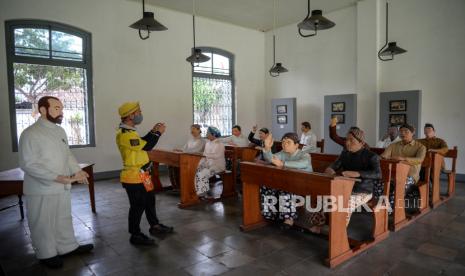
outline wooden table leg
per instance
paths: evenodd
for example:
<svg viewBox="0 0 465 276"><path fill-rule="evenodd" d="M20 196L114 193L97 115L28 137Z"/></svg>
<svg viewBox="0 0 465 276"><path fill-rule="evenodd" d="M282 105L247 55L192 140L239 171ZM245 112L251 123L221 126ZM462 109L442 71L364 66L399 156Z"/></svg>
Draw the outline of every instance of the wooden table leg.
<svg viewBox="0 0 465 276"><path fill-rule="evenodd" d="M408 169L399 169L398 165L394 165L392 172L392 178L394 182L394 206L390 206L393 208L393 223L390 228L394 231L396 231L406 225L407 221L405 210L405 185L408 173Z"/></svg>
<svg viewBox="0 0 465 276"><path fill-rule="evenodd" d="M152 179L152 181L154 185L154 191L157 192L161 192L163 189L160 178L159 169L159 163L155 162L153 162Z"/></svg>
<svg viewBox="0 0 465 276"><path fill-rule="evenodd" d="M24 220L24 210L23 206L22 195L20 195L22 194L18 195L19 200L18 202L20 210L21 220Z"/></svg>
<svg viewBox="0 0 465 276"><path fill-rule="evenodd" d="M199 199L195 190L195 186L194 181L196 172L201 156L192 155L186 154L182 154L180 157L180 202L178 205L179 208L185 208L199 203Z"/></svg>
<svg viewBox="0 0 465 276"><path fill-rule="evenodd" d="M84 168L83 169L89 176L88 180L89 184L89 193L91 204L91 209L93 213L96 213L95 198L94 182L93 165L91 165Z"/></svg>
<svg viewBox="0 0 465 276"><path fill-rule="evenodd" d="M260 206L261 202L260 195L260 186L256 184L251 183L243 182L243 224L239 227L243 231L247 231L255 229L266 225L266 222L263 217L260 211Z"/></svg>

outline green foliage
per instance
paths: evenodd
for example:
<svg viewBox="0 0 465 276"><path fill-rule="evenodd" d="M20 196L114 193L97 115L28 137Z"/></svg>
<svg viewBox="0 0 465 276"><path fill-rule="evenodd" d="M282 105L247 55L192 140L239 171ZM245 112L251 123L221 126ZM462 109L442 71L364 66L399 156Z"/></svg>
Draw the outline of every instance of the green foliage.
<svg viewBox="0 0 465 276"><path fill-rule="evenodd" d="M30 103L37 103L38 99L42 96L58 90L68 90L75 87L80 88L83 84L84 69L78 68L20 63L14 63L15 91L23 95ZM49 39L49 34L48 30L42 29L20 29L15 31L15 46L33 48L35 49L18 49L23 53L35 54L39 53L41 54L46 53L50 50ZM76 43L75 37L61 32L53 32L52 43L54 49L70 51L73 43Z"/></svg>
<svg viewBox="0 0 465 276"><path fill-rule="evenodd" d="M194 78L193 80L194 94L193 98L194 106L194 110L205 114L211 111L212 107L220 101L221 97L220 91L217 91L208 79Z"/></svg>

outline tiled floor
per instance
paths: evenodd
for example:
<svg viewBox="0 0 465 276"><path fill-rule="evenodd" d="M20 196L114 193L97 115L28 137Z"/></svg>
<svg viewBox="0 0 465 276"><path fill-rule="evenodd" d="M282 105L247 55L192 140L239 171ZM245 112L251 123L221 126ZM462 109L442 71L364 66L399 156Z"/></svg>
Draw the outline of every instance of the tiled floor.
<svg viewBox="0 0 465 276"><path fill-rule="evenodd" d="M176 234L157 238L158 246L151 248L137 248L128 243L127 223L128 201L124 190L116 180L96 182L97 215L91 214L86 186L80 185L73 187L73 219L78 240L83 243L94 242L95 248L91 254L66 258L64 269L50 270L37 263L31 246L27 221L20 221L18 207L0 213L0 262L7 275L171 275L283 275L324 275L328 274L343 275L465 275L465 184L458 183L456 197L400 232L391 234L387 240L332 270L323 265L323 259L327 251L327 242L319 237L292 230L283 232L273 225L247 233L240 232L238 227L241 221L241 202L233 199L211 205L204 205L184 210L177 209L178 196L166 192L157 195L157 209L162 222L175 227ZM349 227L350 236L362 236L369 231L370 217L363 214L355 214ZM16 202L16 197L0 198L0 207ZM147 230L148 226L144 220L142 229Z"/></svg>

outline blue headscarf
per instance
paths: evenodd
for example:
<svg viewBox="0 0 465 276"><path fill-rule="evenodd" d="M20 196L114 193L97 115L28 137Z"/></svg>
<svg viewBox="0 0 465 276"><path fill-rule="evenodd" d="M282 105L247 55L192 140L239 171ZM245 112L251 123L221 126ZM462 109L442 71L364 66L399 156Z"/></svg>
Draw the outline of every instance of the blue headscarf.
<svg viewBox="0 0 465 276"><path fill-rule="evenodd" d="M209 126L207 130L207 133L209 133L213 136L217 138L221 137L221 133L219 129L215 127L211 126Z"/></svg>

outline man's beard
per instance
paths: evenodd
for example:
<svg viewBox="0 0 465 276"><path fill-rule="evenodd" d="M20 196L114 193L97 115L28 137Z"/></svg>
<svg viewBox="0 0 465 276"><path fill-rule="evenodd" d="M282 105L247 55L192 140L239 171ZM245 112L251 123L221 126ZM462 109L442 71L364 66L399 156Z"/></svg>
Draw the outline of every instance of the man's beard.
<svg viewBox="0 0 465 276"><path fill-rule="evenodd" d="M46 115L48 120L53 123L57 124L61 124L63 119L63 116L61 115L56 116L58 117L52 117L50 113L49 114L48 110Z"/></svg>

